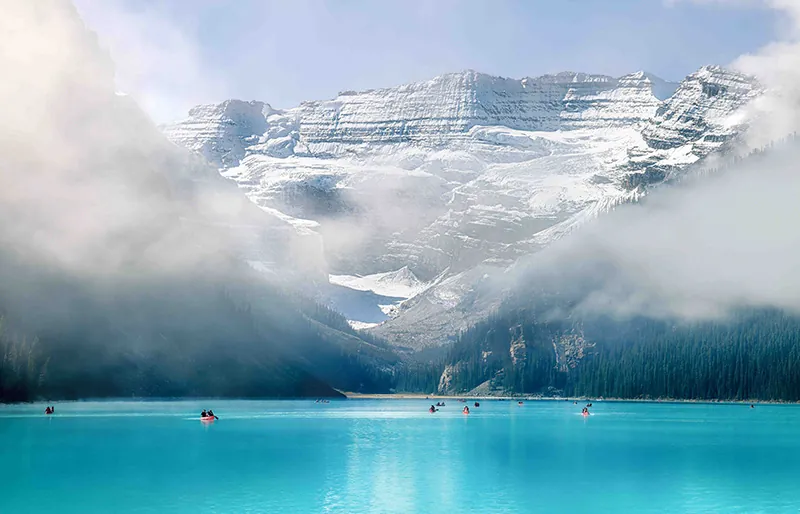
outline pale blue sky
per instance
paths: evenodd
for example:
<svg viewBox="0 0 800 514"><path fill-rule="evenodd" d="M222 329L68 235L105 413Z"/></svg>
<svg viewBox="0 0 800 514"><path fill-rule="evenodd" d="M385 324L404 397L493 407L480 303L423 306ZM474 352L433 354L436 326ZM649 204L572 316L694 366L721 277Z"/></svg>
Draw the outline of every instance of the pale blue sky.
<svg viewBox="0 0 800 514"><path fill-rule="evenodd" d="M775 38L777 14L763 8L661 0L271 0L74 0L87 24L98 33L117 61L119 87L137 97L158 122L180 117L195 103L218 102L230 97L264 100L279 108L291 107L304 100L332 98L340 90L390 86L469 68L488 73L519 78L567 70L619 75L642 69L676 81L704 64L727 64L743 53L752 52Z"/></svg>

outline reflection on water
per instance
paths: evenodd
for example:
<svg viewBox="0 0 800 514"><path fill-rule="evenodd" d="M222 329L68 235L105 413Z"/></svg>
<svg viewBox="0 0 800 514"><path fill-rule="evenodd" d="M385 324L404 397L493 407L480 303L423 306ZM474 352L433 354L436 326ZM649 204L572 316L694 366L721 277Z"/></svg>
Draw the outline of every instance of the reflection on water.
<svg viewBox="0 0 800 514"><path fill-rule="evenodd" d="M353 400L316 404L312 401L260 402L207 400L194 402L82 402L58 404L55 416L44 417L43 406L0 406L0 485L0 512L317 512L357 513L378 512L715 512L798 511L800 494L794 480L800 475L800 438L796 437L800 407L759 405L756 409L736 405L647 404L595 402L590 418L580 416L581 405L552 401L526 403L483 401L468 417L461 414L462 403L453 402L434 415L427 412L430 401ZM221 420L204 425L196 418L201 410L211 407Z"/></svg>

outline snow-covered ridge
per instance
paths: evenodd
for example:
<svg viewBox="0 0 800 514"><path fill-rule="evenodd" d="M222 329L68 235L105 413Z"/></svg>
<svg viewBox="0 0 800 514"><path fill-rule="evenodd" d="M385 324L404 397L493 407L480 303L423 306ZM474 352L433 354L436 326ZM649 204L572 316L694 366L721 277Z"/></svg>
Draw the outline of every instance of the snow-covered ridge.
<svg viewBox="0 0 800 514"><path fill-rule="evenodd" d="M465 134L474 126L503 126L514 129L547 131L585 127L629 124L646 120L653 116L661 103L677 86L642 71L618 78L569 72L532 78L514 79L492 76L469 70L439 76L427 81L394 87L356 92L348 91L331 100L305 102L296 108L281 113L262 102L230 100L218 105L206 105L193 108L186 119L164 127L165 133L178 144L201 152L210 160L226 168L244 157L243 148L262 144L256 151L279 157L337 152L330 143L348 144L412 142L437 145ZM296 149L298 140L306 144ZM279 139L279 144L265 144Z"/></svg>
<svg viewBox="0 0 800 514"><path fill-rule="evenodd" d="M300 135L310 143L330 142L349 143L372 142L404 142L411 141L434 143L463 134L476 125L490 126L499 125L522 130L555 130L602 124L641 121L653 115L660 103L653 90L654 80L642 73L616 79L608 76L567 73L518 80L465 71L436 77L428 81L340 96L333 100L303 103L296 111L300 124Z"/></svg>

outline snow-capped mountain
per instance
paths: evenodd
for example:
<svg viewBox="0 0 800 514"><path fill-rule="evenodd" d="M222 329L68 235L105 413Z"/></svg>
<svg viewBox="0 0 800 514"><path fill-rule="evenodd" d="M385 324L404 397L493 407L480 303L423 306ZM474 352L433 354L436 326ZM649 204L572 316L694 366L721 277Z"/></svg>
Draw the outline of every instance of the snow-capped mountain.
<svg viewBox="0 0 800 514"><path fill-rule="evenodd" d="M570 72L518 80L491 76L471 71L443 75L424 82L360 92L344 91L332 100L306 102L293 109L277 110L262 102L231 101L191 109L188 118L163 128L174 143L199 152L242 188L253 202L307 238L318 238L319 245L305 245L303 257L326 263L333 287L375 296L353 302L331 293L332 302L356 322L373 324L390 319L372 330L405 344L423 346L435 343L470 320L471 313L490 308L494 300L479 296L481 281L601 213L641 195L647 185L701 159L731 141L746 125L738 111L761 91L754 79L717 67L704 67L676 85L641 71L618 78ZM399 274L416 284L413 295L386 295L361 285Z"/></svg>

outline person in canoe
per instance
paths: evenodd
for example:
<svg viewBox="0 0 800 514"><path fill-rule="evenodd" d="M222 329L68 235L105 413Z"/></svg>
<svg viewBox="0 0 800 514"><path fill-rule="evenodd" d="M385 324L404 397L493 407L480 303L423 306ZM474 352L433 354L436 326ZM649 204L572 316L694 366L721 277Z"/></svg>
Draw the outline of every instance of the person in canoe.
<svg viewBox="0 0 800 514"><path fill-rule="evenodd" d="M479 407L480 405L480 403L479 402L475 402L474 405L474 407Z"/></svg>
<svg viewBox="0 0 800 514"><path fill-rule="evenodd" d="M429 409L430 414L431 413L435 413L437 410L434 405L431 405Z"/></svg>
<svg viewBox="0 0 800 514"><path fill-rule="evenodd" d="M45 410L45 413L46 415L53 414L54 411L52 407L48 406L47 406Z"/></svg>
<svg viewBox="0 0 800 514"><path fill-rule="evenodd" d="M465 406L463 410L462 409L462 413L466 415L470 414L470 411L468 406Z"/></svg>
<svg viewBox="0 0 800 514"><path fill-rule="evenodd" d="M200 417L203 418L209 417L208 416L208 414L206 410L204 409L201 413Z"/></svg>
<svg viewBox="0 0 800 514"><path fill-rule="evenodd" d="M582 411L582 415L585 417L590 415L589 411L587 407L584 407Z"/></svg>

